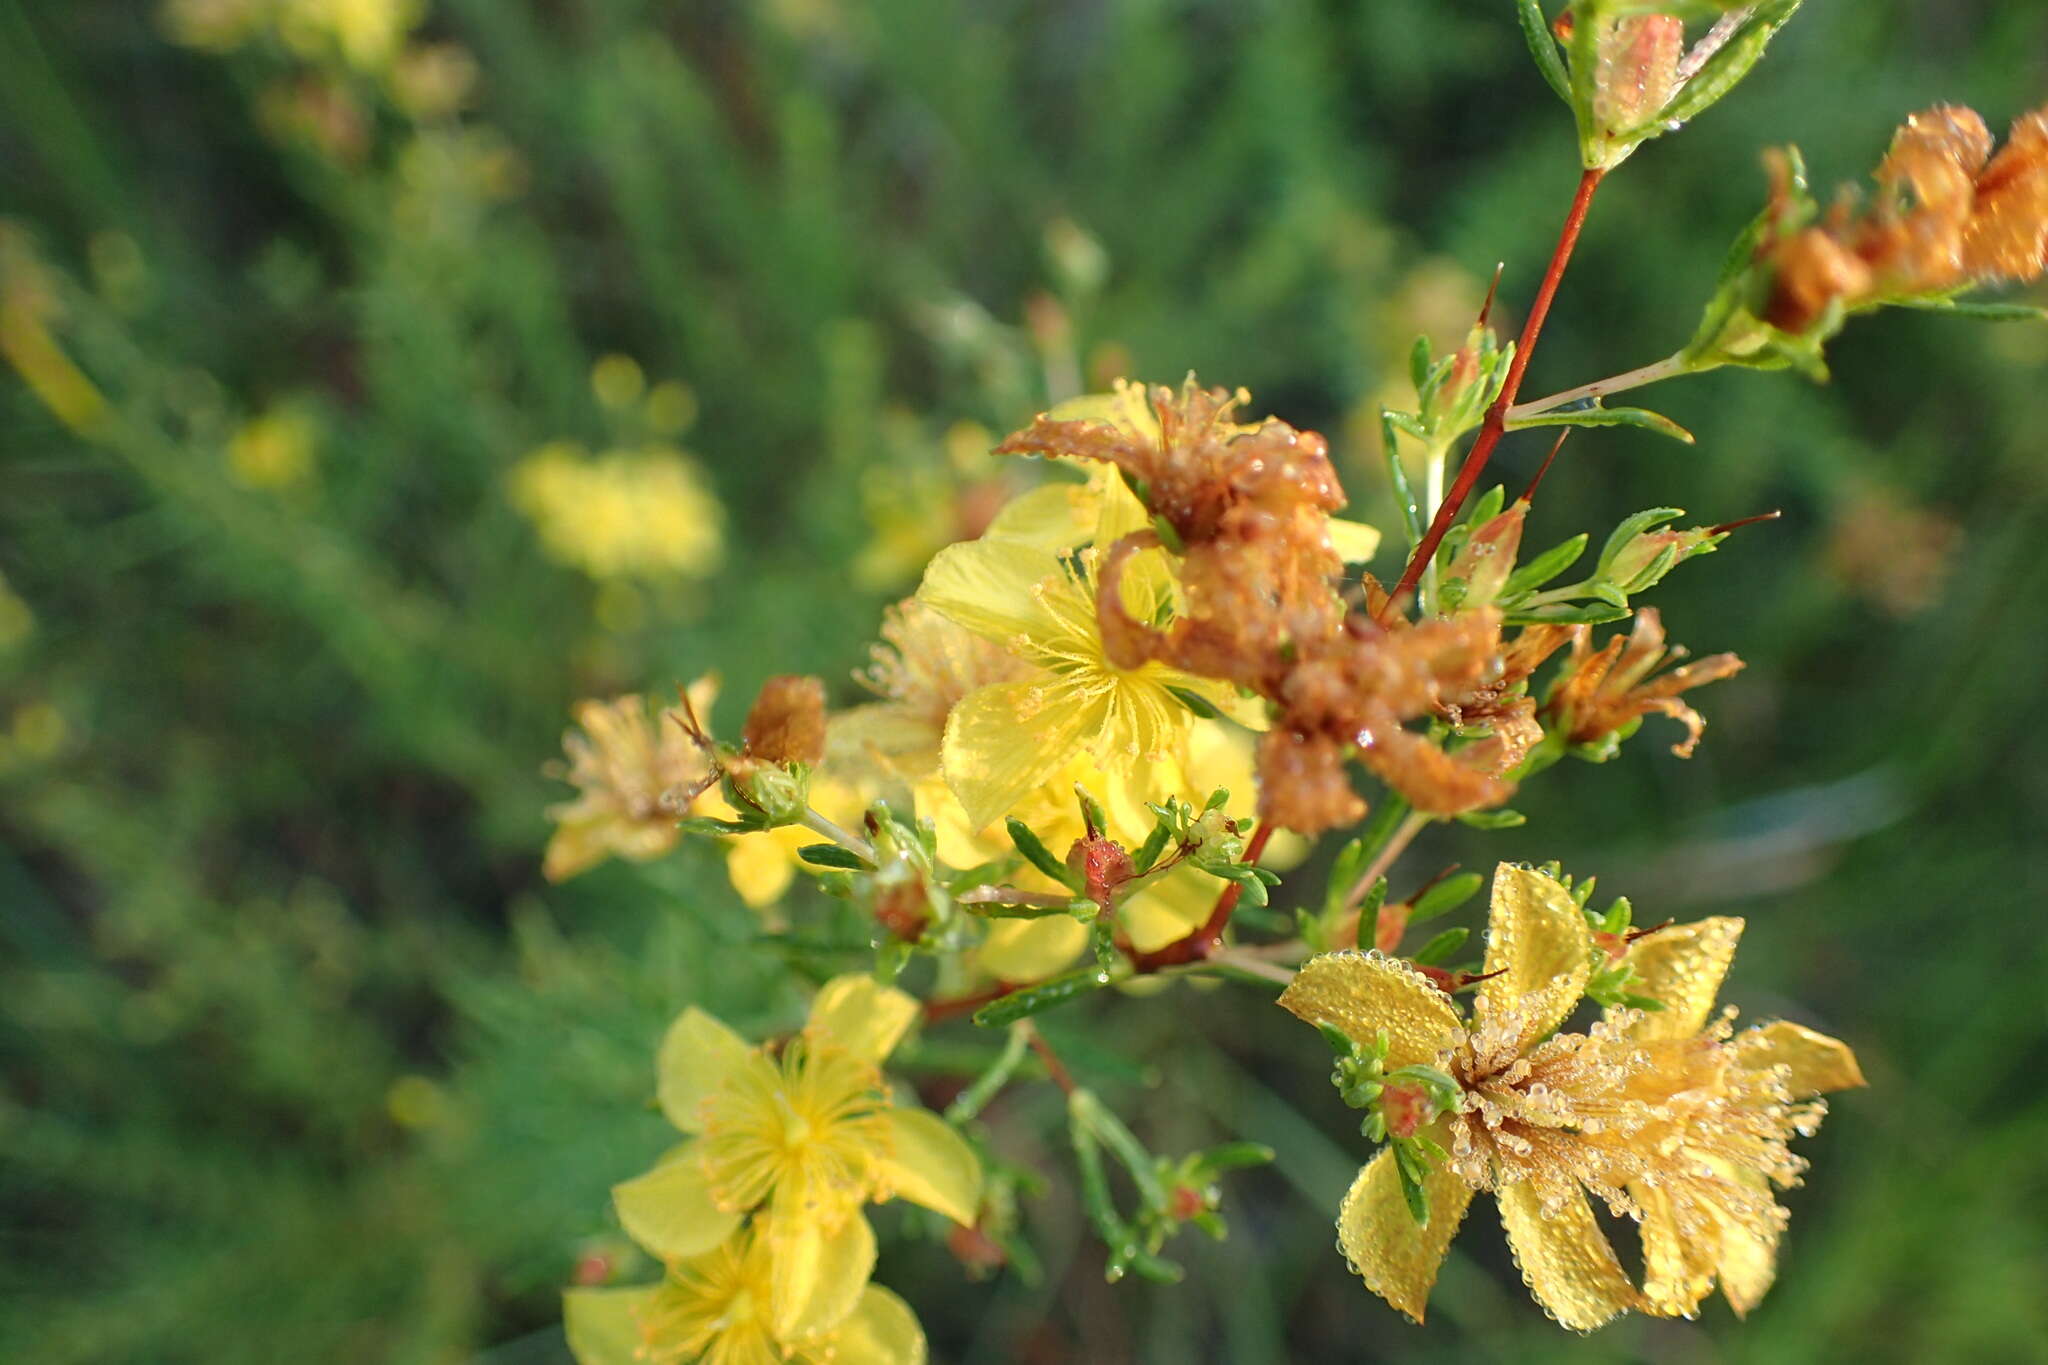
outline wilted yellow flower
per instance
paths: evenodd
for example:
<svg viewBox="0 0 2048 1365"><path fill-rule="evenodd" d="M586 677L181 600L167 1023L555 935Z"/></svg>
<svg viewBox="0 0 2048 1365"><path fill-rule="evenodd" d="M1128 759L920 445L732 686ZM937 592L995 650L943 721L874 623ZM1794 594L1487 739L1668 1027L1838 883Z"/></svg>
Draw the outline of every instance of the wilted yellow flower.
<svg viewBox="0 0 2048 1365"><path fill-rule="evenodd" d="M722 509L705 485L696 465L679 451L666 447L613 452L593 460L571 443L552 443L531 453L511 472L510 491L515 504L533 521L549 554L597 579L617 577L704 577L716 569L723 556Z"/></svg>
<svg viewBox="0 0 2048 1365"><path fill-rule="evenodd" d="M648 861L670 852L680 837L677 826L691 802L712 781L708 758L688 733L663 715L650 718L648 702L637 694L606 701L582 701L572 710L577 727L563 738L569 765L555 774L579 788L577 799L551 807L547 814L558 825L544 856L543 873L551 881L566 880L614 855L633 861ZM687 688L690 703L702 715L716 695L716 680L705 676Z"/></svg>
<svg viewBox="0 0 2048 1365"><path fill-rule="evenodd" d="M317 428L307 412L281 405L243 423L230 438L227 454L230 471L237 482L254 489L278 491L302 483L313 471Z"/></svg>
<svg viewBox="0 0 2048 1365"><path fill-rule="evenodd" d="M913 1313L896 1295L878 1285L851 1283L856 1297L848 1300L840 1283L799 1315L809 1329L795 1333L778 1330L770 1310L775 1280L771 1233L759 1222L710 1252L672 1265L661 1284L637 1288L569 1290L564 1296L565 1329L578 1365L678 1365L698 1361L730 1365L922 1365L927 1355L924 1335Z"/></svg>
<svg viewBox="0 0 2048 1365"><path fill-rule="evenodd" d="M665 1115L692 1139L670 1153L653 1170L614 1189L615 1206L628 1233L672 1266L706 1255L733 1237L751 1212L766 1215L769 1261L766 1318L778 1339L796 1338L833 1321L818 1305L842 1302L851 1307L872 1268L875 1243L861 1206L900 1195L964 1224L974 1222L981 1199L981 1168L971 1148L936 1114L892 1103L879 1066L920 1013L916 1000L863 974L835 978L818 993L804 1030L775 1054L753 1046L694 1006L675 1020L663 1042L658 1059L658 1098Z"/></svg>
<svg viewBox="0 0 2048 1365"><path fill-rule="evenodd" d="M1387 1036L1386 1068L1431 1065L1456 1082L1458 1101L1419 1132L1449 1152L1422 1183L1429 1219L1419 1226L1407 1206L1394 1152L1383 1151L1361 1171L1339 1214L1339 1241L1356 1273L1399 1310L1420 1321L1440 1261L1475 1191L1492 1191L1518 1264L1538 1302L1564 1326L1588 1331L1631 1307L1664 1314L1689 1311L1718 1272L1740 1308L1762 1293L1784 1217L1766 1183L1791 1184L1804 1166L1787 1143L1817 1125L1825 1107L1802 1098L1854 1076L1853 1059L1841 1044L1779 1023L1730 1040L1727 1023L1700 1030L1734 941L1723 922L1710 921L1656 949L1654 933L1637 946L1644 993L1668 1005L1664 1015L1619 1009L1584 1034L1552 1034L1579 1003L1594 950L1587 919L1561 885L1540 873L1503 864L1495 874L1485 968L1470 1022L1428 978L1401 962L1375 954L1331 953L1311 960L1280 1002L1308 1022L1333 1026L1362 1045ZM1651 1288L1640 1294L1622 1269L1586 1200L1591 1190L1616 1214L1644 1220ZM1683 1249L1673 1238L1713 1238L1711 1246Z"/></svg>

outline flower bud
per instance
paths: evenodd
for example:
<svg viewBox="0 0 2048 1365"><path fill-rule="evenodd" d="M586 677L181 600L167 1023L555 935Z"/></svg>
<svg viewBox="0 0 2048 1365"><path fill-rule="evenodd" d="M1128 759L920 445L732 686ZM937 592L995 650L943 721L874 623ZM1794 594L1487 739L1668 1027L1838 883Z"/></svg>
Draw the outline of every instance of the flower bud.
<svg viewBox="0 0 2048 1365"><path fill-rule="evenodd" d="M1595 117L1602 131L1610 135L1621 135L1651 122L1667 107L1677 89L1685 36L1683 21L1670 15L1638 15L1600 20L1604 27L1599 38L1593 105Z"/></svg>
<svg viewBox="0 0 2048 1365"><path fill-rule="evenodd" d="M1529 503L1519 500L1477 528L1447 568L1450 580L1463 580L1466 586L1458 604L1461 608L1489 606L1499 597L1515 567Z"/></svg>

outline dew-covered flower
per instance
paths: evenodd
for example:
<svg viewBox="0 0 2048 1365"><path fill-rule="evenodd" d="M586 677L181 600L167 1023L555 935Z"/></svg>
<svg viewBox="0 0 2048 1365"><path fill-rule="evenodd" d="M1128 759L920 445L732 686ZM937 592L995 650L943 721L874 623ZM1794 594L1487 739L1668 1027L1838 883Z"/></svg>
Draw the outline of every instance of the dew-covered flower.
<svg viewBox="0 0 2048 1365"><path fill-rule="evenodd" d="M1331 953L1311 960L1280 1002L1300 1017L1368 1045L1385 1035L1387 1068L1430 1067L1450 1078L1457 1098L1417 1131L1445 1153L1420 1179L1426 1222L1412 1213L1392 1148L1364 1167L1339 1212L1339 1241L1356 1274L1400 1311L1419 1321L1441 1260L1475 1192L1492 1192L1518 1265L1538 1303L1565 1327L1588 1331L1631 1307L1662 1314L1689 1312L1717 1272L1744 1309L1763 1291L1784 1217L1768 1187L1793 1183L1804 1166L1787 1144L1817 1126L1824 1107L1806 1097L1833 1084L1854 1083L1854 1061L1840 1044L1780 1023L1731 1038L1727 1021L1700 1028L1727 954L1695 940L1729 935L1721 921L1655 949L1655 933L1639 942L1643 994L1674 996L1661 1015L1618 1009L1585 1033L1556 1033L1582 998L1595 951L1586 917L1559 883L1535 871L1503 864L1495 874L1485 969L1469 1020L1430 979L1399 961L1371 953ZM1650 1287L1639 1292L1620 1265L1587 1200L1590 1192L1616 1214L1644 1222ZM1669 1239L1711 1237L1712 1243L1687 1252Z"/></svg>
<svg viewBox="0 0 2048 1365"><path fill-rule="evenodd" d="M771 1227L759 1222L702 1255L671 1264L659 1284L634 1288L569 1290L564 1296L564 1320L570 1347L580 1365L845 1365L922 1365L927 1353L923 1333L912 1311L894 1293L858 1279L834 1278L802 1309L793 1328L779 1326L772 1311L775 1276Z"/></svg>
<svg viewBox="0 0 2048 1365"><path fill-rule="evenodd" d="M817 996L803 1031L776 1050L755 1047L701 1009L689 1008L671 1025L658 1054L658 1098L664 1114L690 1138L644 1175L617 1186L613 1196L623 1226L642 1245L669 1264L689 1263L728 1242L754 1214L766 1218L768 1320L780 1338L796 1337L809 1320L806 1306L839 1293L850 1303L872 1268L875 1244L861 1206L899 1196L971 1225L981 1200L981 1168L972 1150L948 1124L926 1110L892 1103L879 1066L918 1015L917 1001L864 975L848 975L829 981Z"/></svg>

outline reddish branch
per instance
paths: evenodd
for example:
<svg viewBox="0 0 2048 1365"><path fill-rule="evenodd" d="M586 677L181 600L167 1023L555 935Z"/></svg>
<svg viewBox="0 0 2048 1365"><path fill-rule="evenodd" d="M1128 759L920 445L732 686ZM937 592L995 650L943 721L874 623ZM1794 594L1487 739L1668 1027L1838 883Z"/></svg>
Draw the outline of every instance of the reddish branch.
<svg viewBox="0 0 2048 1365"><path fill-rule="evenodd" d="M1223 935L1241 895L1242 887L1234 882L1222 892L1204 924L1186 936L1149 953L1132 952L1128 955L1136 974L1152 973L1168 967L1206 961L1220 947ZM1265 822L1253 833L1241 861L1256 865L1277 827Z"/></svg>
<svg viewBox="0 0 2048 1365"><path fill-rule="evenodd" d="M1541 286L1532 305L1502 390L1487 412L1481 430L1382 613L1382 621L1409 598L1467 498L1472 493L1506 428L1507 413L1517 396L1550 309L1581 232L1594 194L1605 174L1598 168L1585 170Z"/></svg>

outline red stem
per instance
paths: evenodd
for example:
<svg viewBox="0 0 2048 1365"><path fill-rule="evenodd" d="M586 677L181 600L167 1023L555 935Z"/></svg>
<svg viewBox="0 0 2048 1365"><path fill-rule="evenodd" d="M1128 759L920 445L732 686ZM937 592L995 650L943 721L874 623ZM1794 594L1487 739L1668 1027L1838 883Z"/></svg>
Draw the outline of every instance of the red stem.
<svg viewBox="0 0 2048 1365"><path fill-rule="evenodd" d="M1206 960L1215 952L1241 895L1241 887L1233 883L1222 892L1206 922L1188 935L1149 953L1130 953L1130 960L1137 974L1156 972L1162 968ZM1278 827L1268 823L1260 825L1251 838L1240 861L1247 864L1257 864Z"/></svg>
<svg viewBox="0 0 2048 1365"><path fill-rule="evenodd" d="M1072 1096L1077 1086L1071 1075L1051 1047L1045 1041L1036 1029L1027 1026L1027 1040L1045 1067L1049 1076L1064 1094Z"/></svg>
<svg viewBox="0 0 2048 1365"><path fill-rule="evenodd" d="M1413 592L1466 499L1472 492L1505 431L1506 415L1517 396L1550 309L1581 232L1594 194L1606 173L1600 168L1585 170L1541 286L1532 305L1501 392L1487 412L1477 439L1460 467L1458 475L1382 611L1382 620Z"/></svg>
<svg viewBox="0 0 2048 1365"><path fill-rule="evenodd" d="M971 1014L982 1007L1013 992L1017 987L1006 984L999 984L995 987L966 996L930 1001L925 1005L925 1018L928 1023L937 1023L965 1014Z"/></svg>

